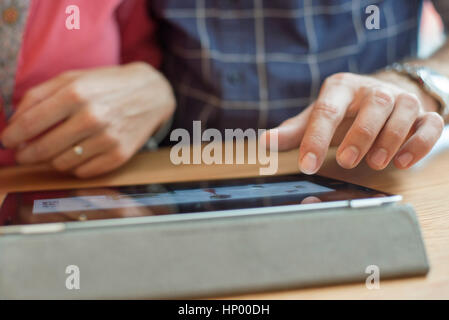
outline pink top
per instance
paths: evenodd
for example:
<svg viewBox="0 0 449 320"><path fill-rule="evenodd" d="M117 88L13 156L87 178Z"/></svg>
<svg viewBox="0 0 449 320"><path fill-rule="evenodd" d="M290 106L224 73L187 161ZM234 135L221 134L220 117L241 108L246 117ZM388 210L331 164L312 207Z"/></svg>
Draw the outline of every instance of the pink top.
<svg viewBox="0 0 449 320"><path fill-rule="evenodd" d="M146 61L157 67L160 61L160 53L157 48L154 36L154 26L148 18L146 14L145 0L76 0L60 0L56 1L40 0L31 0L30 9L18 62L13 102L16 106L27 90L67 70L93 68L101 66L116 65L133 61ZM74 3L79 7L80 17L80 29L70 30L66 28L66 20L68 16L65 9ZM0 150L0 165L9 163L13 160L12 153L8 151ZM0 119L0 133L5 125Z"/></svg>

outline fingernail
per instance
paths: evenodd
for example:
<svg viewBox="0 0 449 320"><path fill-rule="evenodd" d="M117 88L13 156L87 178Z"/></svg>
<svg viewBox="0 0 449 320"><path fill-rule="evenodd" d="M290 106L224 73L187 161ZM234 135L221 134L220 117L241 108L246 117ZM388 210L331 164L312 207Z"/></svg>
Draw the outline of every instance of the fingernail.
<svg viewBox="0 0 449 320"><path fill-rule="evenodd" d="M342 166L346 168L350 168L354 167L359 155L359 149L354 146L349 146L342 152L338 158L339 162Z"/></svg>
<svg viewBox="0 0 449 320"><path fill-rule="evenodd" d="M413 160L413 156L411 153L407 152L398 157L397 160L401 166L403 168L404 168L408 167Z"/></svg>
<svg viewBox="0 0 449 320"><path fill-rule="evenodd" d="M383 148L380 148L376 150L371 157L371 160L373 164L377 167L382 167L384 166L387 159L388 155L387 151Z"/></svg>
<svg viewBox="0 0 449 320"><path fill-rule="evenodd" d="M303 173L308 174L314 174L317 170L317 157L314 153L308 152L303 158L300 164L300 169Z"/></svg>

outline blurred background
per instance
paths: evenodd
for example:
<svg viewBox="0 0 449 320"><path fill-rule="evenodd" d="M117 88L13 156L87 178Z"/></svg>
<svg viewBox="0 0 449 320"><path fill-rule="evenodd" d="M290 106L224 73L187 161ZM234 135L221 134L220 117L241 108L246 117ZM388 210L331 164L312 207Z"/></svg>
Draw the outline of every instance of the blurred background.
<svg viewBox="0 0 449 320"><path fill-rule="evenodd" d="M424 5L420 38L419 52L419 56L423 58L427 57L437 49L444 42L443 26L442 22L431 1L426 1Z"/></svg>
<svg viewBox="0 0 449 320"><path fill-rule="evenodd" d="M440 17L433 6L430 0L425 2L423 12L420 38L419 43L419 55L422 59L430 55L442 45L445 39L443 25ZM442 136L436 145L428 155L416 165L412 170L416 169L423 165L435 155L449 150L449 125L447 125L444 130Z"/></svg>

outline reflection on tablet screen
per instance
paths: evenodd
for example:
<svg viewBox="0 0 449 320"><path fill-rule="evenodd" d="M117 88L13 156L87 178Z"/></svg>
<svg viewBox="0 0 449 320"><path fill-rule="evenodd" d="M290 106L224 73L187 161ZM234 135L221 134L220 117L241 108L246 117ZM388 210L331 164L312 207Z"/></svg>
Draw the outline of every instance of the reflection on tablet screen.
<svg viewBox="0 0 449 320"><path fill-rule="evenodd" d="M73 221L96 220L161 215L197 213L213 211L307 204L384 196L377 191L347 183L322 177L297 174L291 175L181 183L152 184L109 188L99 188L19 193L9 194L6 198L0 210L0 226Z"/></svg>
<svg viewBox="0 0 449 320"><path fill-rule="evenodd" d="M140 206L161 206L211 202L276 197L281 197L287 195L293 195L316 194L327 192L336 191L335 190L306 181L299 181L295 182L288 182L266 183L236 186L230 186L211 188L198 189L176 190L167 192L135 194L128 194L125 196L110 196L106 195L70 197L66 198L44 199L34 200L33 210L32 213L37 214L61 212L80 211L99 210Z"/></svg>

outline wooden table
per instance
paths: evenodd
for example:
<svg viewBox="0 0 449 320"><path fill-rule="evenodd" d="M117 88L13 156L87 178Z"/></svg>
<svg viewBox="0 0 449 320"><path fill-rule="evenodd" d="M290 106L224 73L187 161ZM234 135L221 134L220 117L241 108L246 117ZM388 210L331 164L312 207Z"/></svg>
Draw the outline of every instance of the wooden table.
<svg viewBox="0 0 449 320"><path fill-rule="evenodd" d="M393 193L402 194L405 202L413 204L419 217L431 266L431 272L425 277L397 280L381 281L379 290L368 290L363 283L311 289L246 295L231 298L270 299L407 299L423 298L430 299L449 298L449 148L443 142L430 157L411 170L401 171L391 168L377 173L363 164L353 170L344 170L337 166L334 154L332 150L320 174ZM7 192L52 189L136 184L235 177L246 177L258 175L259 165L227 165L213 166L197 165L175 166L170 163L168 148L156 152L139 154L122 169L106 176L91 180L79 180L67 175L56 173L46 166L17 167L0 169L0 202ZM279 154L279 174L297 172L297 151Z"/></svg>

